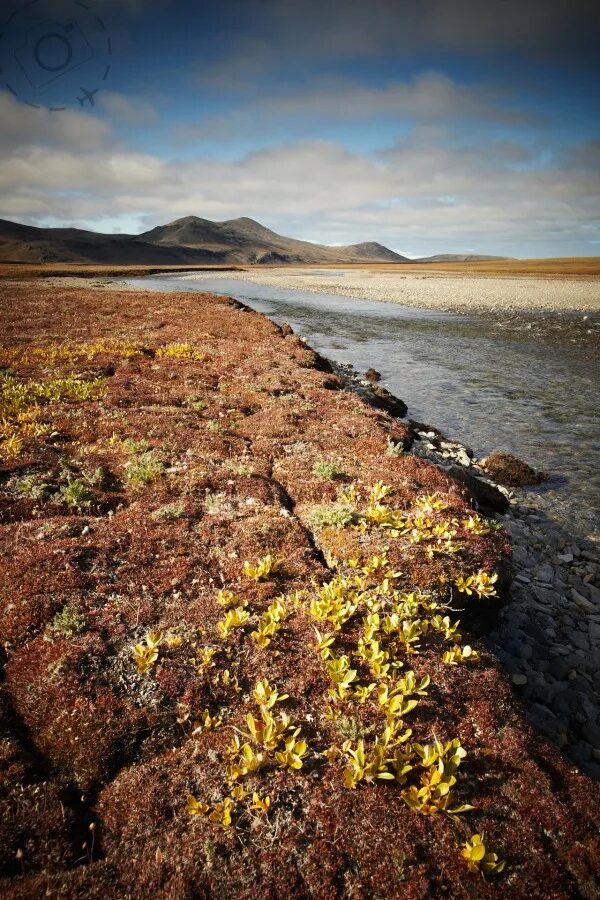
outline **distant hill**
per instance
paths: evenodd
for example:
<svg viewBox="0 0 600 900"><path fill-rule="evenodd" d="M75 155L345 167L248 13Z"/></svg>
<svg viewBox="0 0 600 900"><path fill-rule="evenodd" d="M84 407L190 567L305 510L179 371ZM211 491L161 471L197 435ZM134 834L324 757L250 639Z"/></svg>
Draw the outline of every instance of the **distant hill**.
<svg viewBox="0 0 600 900"><path fill-rule="evenodd" d="M439 254L431 256L416 259L412 262L470 262L493 261L509 260L512 257L487 255L467 254Z"/></svg>
<svg viewBox="0 0 600 900"><path fill-rule="evenodd" d="M303 264L368 262L407 262L407 258L375 242L335 247L307 242L281 236L255 221L245 217L218 222L189 215L139 235L118 234L110 235L73 228L37 228L0 219L0 261L35 263L50 262L164 265L173 264Z"/></svg>

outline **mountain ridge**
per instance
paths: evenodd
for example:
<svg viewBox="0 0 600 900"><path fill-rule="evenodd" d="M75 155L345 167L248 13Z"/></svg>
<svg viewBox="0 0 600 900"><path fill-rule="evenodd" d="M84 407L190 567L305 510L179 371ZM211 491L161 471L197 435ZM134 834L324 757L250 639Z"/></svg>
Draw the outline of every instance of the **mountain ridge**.
<svg viewBox="0 0 600 900"><path fill-rule="evenodd" d="M333 246L314 243L280 235L250 217L240 217L219 222L195 216L184 216L137 235L125 234L106 234L78 228L43 228L0 219L0 262L31 263L49 262L168 265L175 264L325 264L381 262L394 263L412 262L408 258L373 240L347 245ZM453 258L471 260L493 258L457 255ZM436 261L432 257L420 261Z"/></svg>

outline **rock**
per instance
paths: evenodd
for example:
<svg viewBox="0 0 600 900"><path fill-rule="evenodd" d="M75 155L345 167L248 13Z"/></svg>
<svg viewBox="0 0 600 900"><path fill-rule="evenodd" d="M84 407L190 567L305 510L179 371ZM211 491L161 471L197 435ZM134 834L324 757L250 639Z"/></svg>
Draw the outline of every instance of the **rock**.
<svg viewBox="0 0 600 900"><path fill-rule="evenodd" d="M522 674L513 674L512 677L512 681L514 685L521 686L527 684L528 679L526 675Z"/></svg>
<svg viewBox="0 0 600 900"><path fill-rule="evenodd" d="M406 415L408 408L406 404L386 389L378 385L372 385L371 390L373 405L389 413L390 415L402 418Z"/></svg>
<svg viewBox="0 0 600 900"><path fill-rule="evenodd" d="M506 486L515 487L540 484L547 476L542 473L538 473L527 464L510 454L500 451L495 451L479 462L480 466L497 482Z"/></svg>
<svg viewBox="0 0 600 900"><path fill-rule="evenodd" d="M587 722L582 728L583 736L591 743L593 747L600 747L600 726L592 722Z"/></svg>
<svg viewBox="0 0 600 900"><path fill-rule="evenodd" d="M527 562L527 556L528 558L527 550L523 547L518 545L514 545L512 554L513 562L519 565L524 566Z"/></svg>
<svg viewBox="0 0 600 900"><path fill-rule="evenodd" d="M555 733L557 725L557 718L551 710L539 703L533 703L530 708L530 716L535 725L547 733Z"/></svg>
<svg viewBox="0 0 600 900"><path fill-rule="evenodd" d="M539 581L548 584L553 584L554 572L552 566L547 562L545 562L535 568L533 572L534 577Z"/></svg>
<svg viewBox="0 0 600 900"><path fill-rule="evenodd" d="M373 368L368 368L364 374L365 379L371 382L376 382L381 380L381 373Z"/></svg>
<svg viewBox="0 0 600 900"><path fill-rule="evenodd" d="M287 323L283 323L280 327L280 331L283 336L288 336L294 334L293 328Z"/></svg>
<svg viewBox="0 0 600 900"><path fill-rule="evenodd" d="M466 469L458 465L454 464L447 469L448 473L465 486L476 502L484 511L505 513L509 506L508 498L493 485L488 482L478 478Z"/></svg>
<svg viewBox="0 0 600 900"><path fill-rule="evenodd" d="M595 607L593 603L582 596L579 592L572 588L569 595L579 608L586 612L590 613L595 611Z"/></svg>
<svg viewBox="0 0 600 900"><path fill-rule="evenodd" d="M567 564L572 562L574 558L572 553L566 552L567 553L557 555L557 559L562 563Z"/></svg>

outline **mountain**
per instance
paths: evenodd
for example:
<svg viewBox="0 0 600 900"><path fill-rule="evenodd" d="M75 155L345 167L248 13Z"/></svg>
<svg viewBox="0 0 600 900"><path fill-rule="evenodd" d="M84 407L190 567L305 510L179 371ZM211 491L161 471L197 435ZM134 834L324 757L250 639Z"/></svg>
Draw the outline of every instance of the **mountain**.
<svg viewBox="0 0 600 900"><path fill-rule="evenodd" d="M162 246L209 250L215 253L224 254L227 262L252 263L303 263L381 261L406 261L406 258L377 243L371 243L334 247L294 239L282 236L250 218L244 217L218 222L190 216L156 228L139 236L137 240Z"/></svg>
<svg viewBox="0 0 600 900"><path fill-rule="evenodd" d="M367 262L406 262L406 258L375 242L335 247L317 244L281 236L252 219L245 217L218 222L189 215L139 235L117 234L110 235L73 228L37 228L0 219L0 262L54 262L160 265L179 264L303 264Z"/></svg>

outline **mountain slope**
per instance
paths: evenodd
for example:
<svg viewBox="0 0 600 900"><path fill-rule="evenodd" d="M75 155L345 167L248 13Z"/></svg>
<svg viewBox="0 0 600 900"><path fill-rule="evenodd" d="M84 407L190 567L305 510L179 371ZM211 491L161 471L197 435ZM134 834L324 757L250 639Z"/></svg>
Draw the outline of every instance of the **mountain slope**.
<svg viewBox="0 0 600 900"><path fill-rule="evenodd" d="M310 264L372 261L403 262L406 258L375 242L338 247L320 245L281 236L252 219L245 217L218 222L189 215L139 235L118 234L109 235L73 228L41 228L0 220L0 261L23 262L67 262L125 264L200 264L306 263Z"/></svg>

